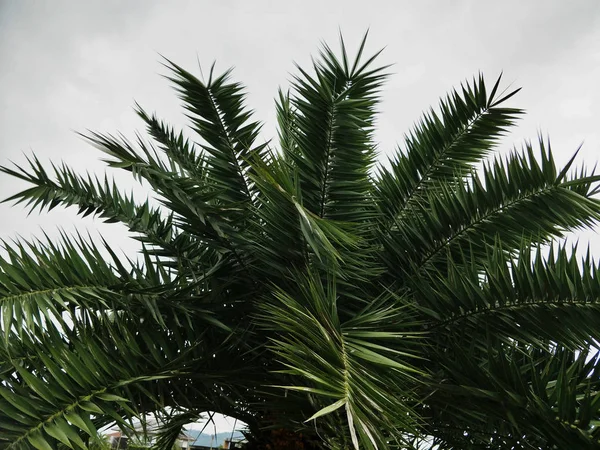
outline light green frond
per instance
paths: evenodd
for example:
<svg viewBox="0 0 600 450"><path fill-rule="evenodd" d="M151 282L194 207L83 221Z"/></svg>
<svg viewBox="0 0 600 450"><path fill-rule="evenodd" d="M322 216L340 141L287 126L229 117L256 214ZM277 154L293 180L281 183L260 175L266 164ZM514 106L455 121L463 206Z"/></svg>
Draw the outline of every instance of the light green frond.
<svg viewBox="0 0 600 450"><path fill-rule="evenodd" d="M290 385L280 387L304 393L312 398L317 410L307 421L343 424L356 448L385 448L386 439L402 441L402 430L409 430L415 426L417 419L410 405L410 380L421 375L414 365L415 357L406 337L411 335L411 322L400 323L401 312L380 299L373 299L372 304L350 320L343 321L338 310L345 301L336 294L335 282L330 280L326 287L315 276L298 276L294 278L297 288L295 292L276 292L274 299L262 307L262 320L268 330L272 331L272 351L285 368L284 373L292 376ZM396 397L393 392L404 392L403 397ZM378 377L371 376L377 370Z"/></svg>

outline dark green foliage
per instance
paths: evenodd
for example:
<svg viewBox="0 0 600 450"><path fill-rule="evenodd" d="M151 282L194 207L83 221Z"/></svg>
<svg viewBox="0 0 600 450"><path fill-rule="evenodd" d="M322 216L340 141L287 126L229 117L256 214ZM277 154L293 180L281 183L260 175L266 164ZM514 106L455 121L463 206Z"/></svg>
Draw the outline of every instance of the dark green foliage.
<svg viewBox="0 0 600 450"><path fill-rule="evenodd" d="M123 260L104 242L100 247L81 237L62 236L59 242L7 243L0 264L0 305L2 329L0 351L0 449L82 448L98 428L115 421L127 432L131 418L156 411L166 420L156 449L170 450L184 425L210 410L233 416L249 424L249 441L257 448L276 441L333 448L530 449L600 449L600 367L596 350L600 333L600 271L591 256L581 260L562 241L567 232L591 227L600 219L599 175L584 168L557 167L548 142L540 139L538 151L529 143L504 158L493 157L494 148L523 112L505 104L517 91L501 93L501 79L489 89L481 75L460 87L424 116L386 167L377 167L373 137L380 90L387 73L363 55L365 41L352 61L343 46L339 59L326 45L310 71L299 68L288 93L280 92L276 102L279 144L276 149L259 138L260 125L246 106L243 85L230 81L230 71L201 80L170 61L165 62L191 123L188 136L136 105L152 143L91 132L86 138L106 154L109 167L127 171L151 187L156 200L140 201L120 192L113 181L76 173L63 164L46 168L33 156L24 167L1 167L2 172L28 182L31 186L7 199L37 209L77 206L80 213L124 224L141 244L140 262Z"/></svg>

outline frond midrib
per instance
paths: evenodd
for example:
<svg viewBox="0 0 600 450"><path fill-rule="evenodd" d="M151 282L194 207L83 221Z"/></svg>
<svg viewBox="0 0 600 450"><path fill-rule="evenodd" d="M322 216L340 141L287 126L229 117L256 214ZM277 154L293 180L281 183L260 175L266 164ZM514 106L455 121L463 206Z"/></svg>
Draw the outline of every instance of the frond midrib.
<svg viewBox="0 0 600 450"><path fill-rule="evenodd" d="M502 211L513 207L519 203L535 197L543 195L556 190L564 188L561 184L552 184L549 186L544 188L516 198L510 201L490 210L472 222L463 227L443 241L443 244L436 247L430 252L426 256L419 264L415 271L417 274L441 251L446 248L455 240L459 238L467 232L473 229L486 220Z"/></svg>
<svg viewBox="0 0 600 450"><path fill-rule="evenodd" d="M26 291L22 293L18 294L14 294L6 296L0 297L0 306L3 302L21 299L27 299L28 297L48 294L55 293L66 292L70 292L82 289L97 289L101 288L110 289L112 288L107 284L102 284L79 284L67 286L59 286L51 288L47 288L43 289Z"/></svg>
<svg viewBox="0 0 600 450"><path fill-rule="evenodd" d="M329 118L327 132L327 141L325 151L324 168L324 172L321 184L321 190L319 210L320 210L319 216L324 219L325 213L325 208L327 197L327 193L329 182L329 174L331 167L330 155L332 151L333 137L334 117L336 109L336 103L337 99L332 96L332 104L331 109L329 112Z"/></svg>
<svg viewBox="0 0 600 450"><path fill-rule="evenodd" d="M229 149L234 165L236 171L242 183L244 191L248 201L252 202L252 197L245 174L243 172L236 154L231 137L227 131L221 114L211 91L211 87L207 85L207 96L210 102L211 107L215 115L218 119L217 123L226 140L228 149ZM240 146L244 144L239 141ZM244 149L247 151L250 149L246 148Z"/></svg>
<svg viewBox="0 0 600 450"><path fill-rule="evenodd" d="M600 303L596 301L590 301L589 299L579 300L575 298L566 299L562 298L548 299L537 299L531 298L524 301L519 300L506 302L500 305L491 305L486 308L478 308L461 314L455 315L448 319L436 322L430 329L432 331L436 329L451 325L474 316L490 314L505 310L515 310L526 309L530 307L534 307L550 305L557 305L573 307L583 307L600 308Z"/></svg>
<svg viewBox="0 0 600 450"><path fill-rule="evenodd" d="M37 187L45 189L49 192L53 193L57 193L65 198L63 202L69 206L77 206L85 208L90 207L94 208L97 214L101 216L105 214L110 218L115 219L129 227L129 231L143 235L153 240L156 245L164 246L168 248L170 242L162 238L152 228L145 228L140 226L140 219L131 217L125 213L123 209L115 206L115 204L102 197L89 193L85 194L76 192L68 189L52 181L52 185L41 183L37 183ZM75 201L72 197L76 196L81 200ZM119 195L118 199L123 200L120 193L116 193ZM139 208L139 205L132 203L135 208ZM118 206L123 206L118 201ZM67 199L71 196L71 200Z"/></svg>
<svg viewBox="0 0 600 450"><path fill-rule="evenodd" d="M407 210L421 186L429 181L430 174L437 168L440 161L472 127L474 123L482 117L492 108L486 107L473 118L455 137L451 142L447 144L444 148L434 159L432 163L409 192L407 197L394 216L392 221L395 221L407 213L406 208ZM393 224L388 227L389 230Z"/></svg>

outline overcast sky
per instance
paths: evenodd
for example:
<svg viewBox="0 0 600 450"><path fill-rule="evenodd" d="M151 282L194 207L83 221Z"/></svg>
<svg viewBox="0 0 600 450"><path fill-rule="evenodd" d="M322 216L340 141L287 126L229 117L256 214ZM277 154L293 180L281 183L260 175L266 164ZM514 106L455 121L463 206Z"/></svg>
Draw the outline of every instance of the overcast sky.
<svg viewBox="0 0 600 450"><path fill-rule="evenodd" d="M273 99L279 86L286 86L295 61L306 65L322 39L336 46L340 28L352 49L368 27L371 31L368 48L373 51L386 46L381 63L395 63L392 76L384 89L377 135L382 153L390 154L420 113L458 83L482 70L491 83L503 70L505 83L524 88L512 103L529 112L516 131L502 145L501 152L529 137L535 139L539 130L550 135L558 161L564 163L581 142L585 143L578 159L591 166L600 160L600 0L486 1L299 1L60 1L0 0L0 165L25 162L23 154L34 152L42 161L66 161L79 170L101 171L100 153L83 142L74 132L89 129L105 132L120 131L129 136L142 126L132 111L133 100L177 123L181 122L177 101L167 82L158 75L164 72L158 61L160 53L193 71L217 61L218 70L235 66L234 77L248 86L250 104L266 124L264 140L274 136ZM130 253L134 248L120 227L76 218L73 212L60 211L27 217L22 207L0 206L0 238L40 236L40 226L54 235L55 228L100 230L109 240ZM3 174L0 178L0 198L13 194L20 185ZM600 257L600 240L593 232L580 235L583 243L591 242L596 255Z"/></svg>
<svg viewBox="0 0 600 450"><path fill-rule="evenodd" d="M593 165L600 155L600 133L598 126L600 96L600 4L599 0L559 1L370 1L220 1L46 1L0 0L0 164L25 161L23 154L34 152L43 161L66 161L81 170L102 171L101 154L78 138L74 131L122 132L128 135L143 127L132 111L133 100L177 123L182 122L176 99L166 81L160 77L159 53L197 72L198 62L207 68L215 59L220 70L235 66L234 77L248 85L249 103L266 124L264 140L274 135L273 99L279 86L286 86L295 61L306 65L322 39L336 46L340 28L352 48L367 28L371 28L369 48L373 51L386 46L381 63L395 63L392 76L384 89L377 135L382 153L390 153L423 110L463 80L482 70L491 83L503 69L506 84L524 87L513 103L529 112L518 128L501 147L504 152L527 137L535 139L538 131L550 134L558 160L564 162L581 142L585 143L579 159ZM0 238L40 236L40 226L51 232L57 227L99 229L113 242L131 251L135 246L126 243L124 229L75 218L74 212L57 211L27 218L23 208L0 205ZM0 197L5 198L21 186L6 176L0 176Z"/></svg>

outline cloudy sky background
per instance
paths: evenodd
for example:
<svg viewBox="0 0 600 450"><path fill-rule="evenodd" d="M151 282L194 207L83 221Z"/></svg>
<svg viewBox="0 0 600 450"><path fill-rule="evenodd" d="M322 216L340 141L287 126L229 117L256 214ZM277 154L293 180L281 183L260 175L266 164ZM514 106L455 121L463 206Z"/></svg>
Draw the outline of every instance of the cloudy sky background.
<svg viewBox="0 0 600 450"><path fill-rule="evenodd" d="M134 101L179 125L183 122L176 98L166 81L159 76L166 72L159 63L159 53L198 73L198 62L207 69L214 59L220 71L235 65L234 77L246 84L256 116L265 122L264 140L275 136L273 99L279 86L286 86L296 63L307 65L322 39L336 47L340 28L353 51L365 30L370 27L369 51L387 47L380 59L382 64L393 63L392 76L384 89L377 135L382 154L390 154L424 109L436 103L438 98L465 79L483 71L490 83L504 70L504 86L524 87L511 104L526 109L528 114L498 149L504 153L527 138L535 140L539 131L550 136L557 159L562 165L581 143L585 144L577 160L591 166L600 161L600 83L600 2L596 0L482 1L470 0L444 1L218 1L66 1L0 0L0 165L25 163L24 154L35 153L42 161L67 162L77 169L102 173L101 153L83 142L73 131L123 132L127 137L143 127L131 109ZM100 232L130 255L136 248L119 226L101 224L98 220L77 218L74 211L57 210L48 214L27 216L25 209L2 203L0 207L0 238L41 236L42 227L53 237L58 229ZM572 236L582 244L590 243L595 255L600 258L600 236L593 231ZM0 197L5 199L23 185L1 174ZM128 177L117 176L124 187L129 188Z"/></svg>

